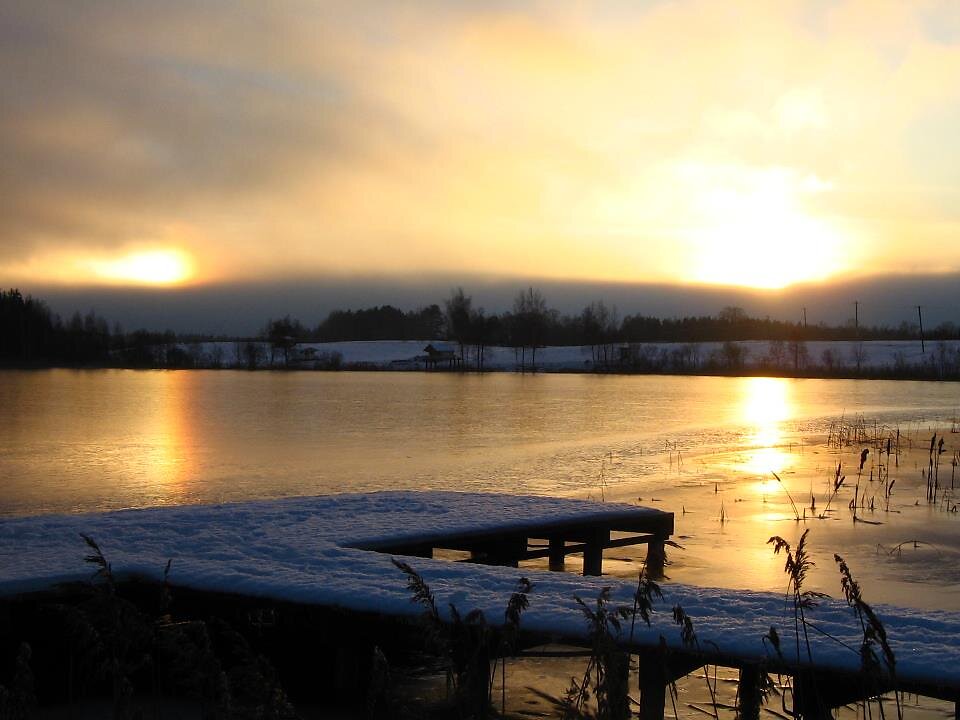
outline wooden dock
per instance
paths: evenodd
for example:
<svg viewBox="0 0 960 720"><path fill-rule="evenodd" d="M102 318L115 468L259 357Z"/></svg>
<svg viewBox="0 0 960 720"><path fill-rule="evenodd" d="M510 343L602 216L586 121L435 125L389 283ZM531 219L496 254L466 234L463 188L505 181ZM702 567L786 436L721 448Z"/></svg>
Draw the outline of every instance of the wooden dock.
<svg viewBox="0 0 960 720"><path fill-rule="evenodd" d="M451 531L421 531L412 539L350 543L349 547L389 554L432 559L436 550L468 552L470 562L488 565L515 567L522 561L549 558L549 570L564 571L568 555L583 555L583 576L602 576L603 551L608 549L647 545L646 568L653 577L662 577L665 559L665 544L674 531L674 513L625 506L614 506L611 511L587 520L578 518L536 519L512 524L508 527L484 527Z"/></svg>
<svg viewBox="0 0 960 720"><path fill-rule="evenodd" d="M403 574L391 562L397 556L412 566L431 587L446 621L449 607L480 610L495 629L521 572L533 583L515 651L522 655L551 642L589 649L591 638L575 596L588 602L606 590L611 607L631 607L637 583L601 577L604 549L644 544L653 574L663 569L664 547L673 531L673 514L649 508L561 499L465 493L408 493L398 492L303 498L226 505L166 508L88 515L21 518L0 521L0 596L21 598L49 591L60 583L89 580L80 532L98 539L119 580L160 582L167 560L172 561L169 581L181 594L312 618L308 626L324 628L318 636L295 622L287 629L289 643L310 641L309 652L343 641L336 657L355 652L357 668L372 646L419 620L422 609L411 602ZM791 676L792 713L813 720L825 720L836 707L892 690L933 697L956 703L960 698L960 613L927 613L899 608L877 607L896 657L896 672L864 673L858 651L863 630L845 603L826 600L811 614L818 631L811 636L810 661L793 640L793 620L781 595L663 584L664 598L656 603L650 628L638 620L635 632L616 635L618 653L635 659L639 674L623 681L640 691L641 718L662 720L669 683L706 664L735 668L740 675L740 718L753 720L758 716L761 681L767 672ZM582 552L584 575L513 568L526 561L547 558L552 569L562 569L566 556ZM670 612L682 606L696 624L696 644L682 638ZM764 639L772 627L779 628L782 647L775 653ZM451 562L437 558L444 551L462 552L470 562ZM356 633L369 631L359 643Z"/></svg>

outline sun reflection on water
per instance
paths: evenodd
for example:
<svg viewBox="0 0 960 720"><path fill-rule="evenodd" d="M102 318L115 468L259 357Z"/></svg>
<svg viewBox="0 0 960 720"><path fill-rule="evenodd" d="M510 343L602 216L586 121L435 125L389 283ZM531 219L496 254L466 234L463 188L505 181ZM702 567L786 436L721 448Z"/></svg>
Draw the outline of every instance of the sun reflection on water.
<svg viewBox="0 0 960 720"><path fill-rule="evenodd" d="M758 493L770 493L776 490L777 482L772 473L781 474L794 464L790 453L785 449L787 442L784 425L795 415L791 395L791 385L788 380L779 378L755 377L744 379L743 401L739 409L740 423L748 428L744 439L746 447L743 460L738 468L742 471L763 477L756 489Z"/></svg>
<svg viewBox="0 0 960 720"><path fill-rule="evenodd" d="M157 386L155 390L156 405L152 412L146 414L139 464L144 474L145 490L158 502L162 504L181 502L189 490L196 471L194 453L192 421L189 409L192 391L190 372L167 372L156 376Z"/></svg>

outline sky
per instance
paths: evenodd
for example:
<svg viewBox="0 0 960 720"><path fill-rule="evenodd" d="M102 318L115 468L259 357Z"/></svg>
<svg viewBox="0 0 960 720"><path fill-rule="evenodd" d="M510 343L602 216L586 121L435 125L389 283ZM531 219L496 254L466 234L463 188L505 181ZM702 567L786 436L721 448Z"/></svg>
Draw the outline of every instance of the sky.
<svg viewBox="0 0 960 720"><path fill-rule="evenodd" d="M372 304L390 292L422 305L436 289L476 281L506 287L540 282L573 299L583 288L661 288L672 297L763 291L774 306L800 287L835 288L895 275L927 288L926 276L959 277L960 255L960 5L954 0L667 1L547 2L227 0L145 2L112 0L3 0L0 11L0 283L85 305L111 298L163 297L173 305L191 298L283 298L282 288L314 288L368 289ZM959 284L941 283L947 292L928 302L944 304ZM204 303L194 305L192 323L203 322Z"/></svg>

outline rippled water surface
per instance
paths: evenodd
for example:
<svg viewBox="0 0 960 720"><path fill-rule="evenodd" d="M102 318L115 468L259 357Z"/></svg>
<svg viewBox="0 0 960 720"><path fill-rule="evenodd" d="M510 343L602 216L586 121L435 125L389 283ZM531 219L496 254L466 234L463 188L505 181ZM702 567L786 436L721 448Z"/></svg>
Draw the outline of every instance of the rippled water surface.
<svg viewBox="0 0 960 720"><path fill-rule="evenodd" d="M659 474L678 457L710 448L758 447L754 463L776 464L778 449L793 433L826 430L838 417L862 414L874 422L919 424L951 417L960 403L957 385L932 383L688 377L489 374L484 376L412 373L253 373L226 371L0 371L0 404L5 429L0 437L0 514L65 512L392 488L437 488L574 494L601 482L607 483L663 481Z"/></svg>

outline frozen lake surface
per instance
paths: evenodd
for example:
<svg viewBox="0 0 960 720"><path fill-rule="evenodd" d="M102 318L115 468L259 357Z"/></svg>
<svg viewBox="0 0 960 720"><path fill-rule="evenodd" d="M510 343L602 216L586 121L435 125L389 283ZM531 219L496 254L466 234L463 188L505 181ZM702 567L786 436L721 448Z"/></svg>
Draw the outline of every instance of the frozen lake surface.
<svg viewBox="0 0 960 720"><path fill-rule="evenodd" d="M684 453L778 444L794 432L826 432L831 421L860 414L872 421L910 427L948 421L960 409L960 386L951 383L654 376L539 375L535 376L402 373L250 373L238 371L0 371L0 405L4 410L5 431L0 437L1 514L83 511L387 489L460 489L555 494L574 493L595 486L602 465L612 454L619 469L606 468L605 481L612 484L650 480L658 488L668 451Z"/></svg>
<svg viewBox="0 0 960 720"><path fill-rule="evenodd" d="M685 549L671 551L670 578L691 584L775 591L785 587L781 561L765 543L772 534L794 541L807 526L816 565L811 584L836 596L839 587L832 557L840 551L863 582L868 600L911 606L960 610L960 539L951 501L926 504L923 489L930 433L935 426L946 431L941 474L948 483L959 436L948 432L960 406L960 386L952 383L697 377L559 375L182 371L78 371L0 372L0 406L5 410L5 431L0 437L0 514L11 516L207 503L390 489L461 490L589 497L648 505L677 513L677 537ZM864 522L854 522L849 509L862 442L827 448L826 438L842 424L882 437L902 433L890 506L859 513ZM807 517L822 515L838 461L848 479L825 518L796 522L784 486ZM883 496L874 477L886 460L872 446L860 489L872 500ZM619 550L604 565L611 573L635 576L639 559Z"/></svg>

